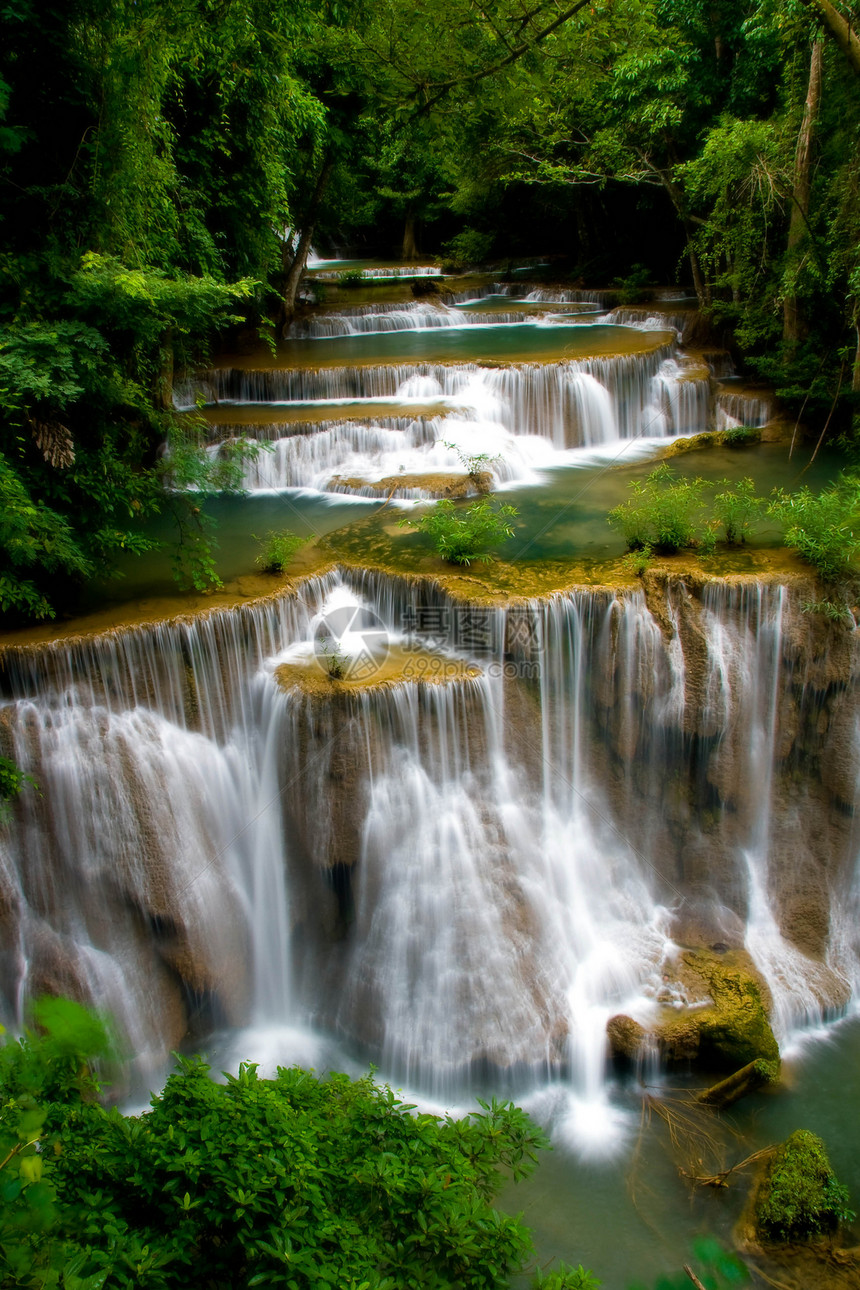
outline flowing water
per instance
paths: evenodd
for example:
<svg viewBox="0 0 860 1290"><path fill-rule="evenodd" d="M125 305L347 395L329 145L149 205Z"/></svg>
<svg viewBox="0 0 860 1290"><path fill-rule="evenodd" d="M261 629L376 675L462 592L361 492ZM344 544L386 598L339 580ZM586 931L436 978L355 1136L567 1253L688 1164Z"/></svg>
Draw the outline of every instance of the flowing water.
<svg viewBox="0 0 860 1290"><path fill-rule="evenodd" d="M852 634L803 611L804 587L754 580L567 592L502 608L457 603L433 585L381 574L334 571L277 596L236 609L4 652L0 726L4 748L39 782L0 828L0 1011L12 1026L38 992L70 992L111 1009L125 1028L143 1086L158 1080L170 1050L191 1036L223 1066L245 1059L361 1070L369 1060L429 1106L462 1108L476 1092L517 1096L550 1126L558 1153L512 1207L526 1205L543 1253L592 1263L610 1288L679 1264L700 1227L726 1231L732 1208L699 1200L657 1236L623 1188L639 1121L642 1080L666 1082L655 1063L621 1079L608 1058L606 1023L619 1013L647 1025L665 1004L696 1006L680 976L680 947L692 943L748 953L770 992L774 1027L798 1088L750 1103L742 1128L755 1141L792 1108L815 1108L816 1071L857 1046L851 1015L860 981L858 838L853 811L860 779L860 732L855 685L860 654ZM585 543L580 495L588 492L606 544L604 489L620 491L644 463L613 479L605 463L626 447L708 428L718 407L708 378L679 351L672 334L626 326L532 322L426 324L422 305L413 331L370 327L295 340L267 365L225 362L196 386L214 400L212 451L235 424L275 445L251 467L225 542L247 569L246 539L289 506L301 523L332 528L369 503L337 496L335 475L457 467L456 449L500 454L493 469L524 517L516 541L538 559ZM651 1184L685 1208L675 1169L654 1134L642 1148ZM334 649L363 683L332 688L320 666ZM752 460L771 483L793 467L765 447ZM721 477L729 455L680 464ZM361 363L332 361L337 346L359 342ZM558 1210L562 1202L587 1217L572 1226Z"/></svg>

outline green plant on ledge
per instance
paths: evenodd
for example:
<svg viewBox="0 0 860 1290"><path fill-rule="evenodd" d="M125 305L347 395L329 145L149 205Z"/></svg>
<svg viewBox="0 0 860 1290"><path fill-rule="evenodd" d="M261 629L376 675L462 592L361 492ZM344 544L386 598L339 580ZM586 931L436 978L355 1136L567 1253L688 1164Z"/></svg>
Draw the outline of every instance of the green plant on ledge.
<svg viewBox="0 0 860 1290"><path fill-rule="evenodd" d="M828 488L817 494L805 486L793 494L776 488L767 511L785 525L784 544L796 548L801 556L811 564L825 580L833 580L857 572L857 562L860 557L860 477L843 474Z"/></svg>
<svg viewBox="0 0 860 1290"><path fill-rule="evenodd" d="M671 554L685 548L708 545L708 535L702 522L702 495L705 485L702 479L682 479L668 464L663 463L650 472L644 481L635 481L630 484L632 496L609 512L607 518L610 525L621 530L629 551L651 548L661 554Z"/></svg>
<svg viewBox="0 0 860 1290"><path fill-rule="evenodd" d="M294 555L307 540L289 530L270 531L265 539L255 539L261 542L261 550L254 561L265 573L283 573Z"/></svg>
<svg viewBox="0 0 860 1290"><path fill-rule="evenodd" d="M722 528L725 542L730 545L739 545L745 543L756 521L760 519L764 510L764 500L756 496L754 481L747 477L734 483L727 479L719 481L718 487L725 490L714 495L712 525L715 529Z"/></svg>
<svg viewBox="0 0 860 1290"><path fill-rule="evenodd" d="M400 525L413 527L429 536L441 558L447 562L467 566L474 562L489 563L494 559L489 550L514 534L514 526L509 522L519 514L512 505L494 504L486 497L464 508L457 508L451 500L438 501L434 508L416 520L405 518Z"/></svg>

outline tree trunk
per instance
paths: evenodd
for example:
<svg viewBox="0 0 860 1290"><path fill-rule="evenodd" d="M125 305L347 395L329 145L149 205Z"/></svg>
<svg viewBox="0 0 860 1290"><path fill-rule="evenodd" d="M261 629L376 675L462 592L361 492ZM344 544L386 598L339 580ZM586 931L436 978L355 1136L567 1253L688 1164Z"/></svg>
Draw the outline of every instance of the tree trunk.
<svg viewBox="0 0 860 1290"><path fill-rule="evenodd" d="M415 261L419 259L415 235L416 218L411 212L406 215L401 253L401 261Z"/></svg>
<svg viewBox="0 0 860 1290"><path fill-rule="evenodd" d="M806 5L817 10L828 26L856 74L860 75L860 37L856 31L852 30L851 25L828 0L802 0Z"/></svg>
<svg viewBox="0 0 860 1290"><path fill-rule="evenodd" d="M170 326L163 334L159 357L159 369L156 376L154 393L156 406L164 410L173 410L174 346L173 341L174 329Z"/></svg>
<svg viewBox="0 0 860 1290"><path fill-rule="evenodd" d="M802 248L808 236L808 220L811 190L813 146L816 120L819 112L821 95L823 41L817 37L812 45L808 90L796 148L793 192L787 250L787 270L795 276L802 258ZM808 327L802 313L794 281L785 296L783 338L787 345L793 347L807 335Z"/></svg>
<svg viewBox="0 0 860 1290"><path fill-rule="evenodd" d="M672 204L684 230L688 254L694 286L701 311L710 307L711 301L710 289L704 276L693 239L694 224L688 213L681 191L665 171L650 165L651 172L658 176Z"/></svg>
<svg viewBox="0 0 860 1290"><path fill-rule="evenodd" d="M334 157L329 153L325 158L309 203L304 213L302 228L297 247L287 275L283 293L282 312L282 327L288 326L295 312L295 304L298 287L305 270L305 266L313 235L318 212L335 164Z"/></svg>

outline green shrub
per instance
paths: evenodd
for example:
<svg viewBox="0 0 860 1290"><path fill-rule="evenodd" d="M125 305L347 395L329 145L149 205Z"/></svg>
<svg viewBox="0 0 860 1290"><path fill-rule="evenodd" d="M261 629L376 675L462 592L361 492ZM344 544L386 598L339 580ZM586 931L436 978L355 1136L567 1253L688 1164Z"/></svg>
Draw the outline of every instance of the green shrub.
<svg viewBox="0 0 860 1290"><path fill-rule="evenodd" d="M607 518L612 526L620 529L630 550L652 548L664 555L701 544L706 536L701 517L704 480L679 478L668 464L663 463L650 472L645 480L631 482L632 497L610 511Z"/></svg>
<svg viewBox="0 0 860 1290"><path fill-rule="evenodd" d="M618 302L623 305L631 305L643 303L651 299L653 295L653 290L649 285L652 279L651 272L648 267L641 264L635 264L627 275L615 278L613 284L618 288Z"/></svg>
<svg viewBox="0 0 860 1290"><path fill-rule="evenodd" d="M762 517L765 504L763 499L756 496L754 481L748 477L734 483L725 478L716 486L725 490L714 495L713 502L713 513L712 524L722 529L724 539L728 544L737 545L744 543L749 535L755 522Z"/></svg>
<svg viewBox="0 0 860 1290"><path fill-rule="evenodd" d="M738 426L724 430L722 441L726 447L736 448L758 444L761 440L761 430L757 428Z"/></svg>
<svg viewBox="0 0 860 1290"><path fill-rule="evenodd" d="M590 1271L585 1269L581 1264L574 1268L569 1267L561 1262L558 1267L545 1274L540 1269L536 1272L533 1282L534 1290L597 1290L603 1283Z"/></svg>
<svg viewBox="0 0 860 1290"><path fill-rule="evenodd" d="M338 274L336 280L338 286L347 289L353 289L363 284L365 280L361 271L355 270L347 270Z"/></svg>
<svg viewBox="0 0 860 1290"><path fill-rule="evenodd" d="M283 573L298 550L307 540L289 530L269 531L265 539L261 539L261 550L254 561L265 573Z"/></svg>
<svg viewBox="0 0 860 1290"><path fill-rule="evenodd" d="M815 567L824 579L832 580L855 572L860 554L860 477L844 474L827 489L817 494L805 487L792 494L782 489L775 489L767 511L785 525L784 541L786 545L796 548L802 557Z"/></svg>
<svg viewBox="0 0 860 1290"><path fill-rule="evenodd" d="M447 562L468 566L473 562L488 563L493 559L488 549L513 536L514 528L510 522L518 513L514 506L494 504L485 497L464 508L457 508L452 500L438 501L432 510L421 516L419 520L403 519L400 524L417 528L431 538L438 554Z"/></svg>
<svg viewBox="0 0 860 1290"><path fill-rule="evenodd" d="M469 266L485 263L491 253L494 241L494 234L467 228L443 246L443 269L446 264L458 266L452 270L456 273Z"/></svg>
<svg viewBox="0 0 860 1290"><path fill-rule="evenodd" d="M776 1152L756 1201L756 1221L763 1234L770 1240L802 1239L835 1229L842 1221L849 1221L855 1216L848 1207L848 1192L836 1179L821 1139L807 1130L798 1130L791 1135Z"/></svg>
<svg viewBox="0 0 860 1290"><path fill-rule="evenodd" d="M9 813L10 803L19 796L24 787L28 785L39 790L36 782L33 778L21 770L13 759L0 756L0 823Z"/></svg>
<svg viewBox="0 0 860 1290"><path fill-rule="evenodd" d="M368 1077L353 1081L341 1074L321 1080L300 1069L279 1069L274 1079L262 1079L252 1065L216 1084L202 1061L182 1060L144 1116L126 1116L98 1105L88 1064L95 1049L104 1050L105 1028L77 1005L51 1000L38 1017L44 1033L0 1048L0 1284L92 1290L186 1290L190 1286L300 1290L395 1290L407 1286L456 1286L469 1290L501 1290L531 1250L527 1229L490 1206L502 1185L530 1174L545 1138L522 1110L494 1101L461 1120L420 1113Z"/></svg>

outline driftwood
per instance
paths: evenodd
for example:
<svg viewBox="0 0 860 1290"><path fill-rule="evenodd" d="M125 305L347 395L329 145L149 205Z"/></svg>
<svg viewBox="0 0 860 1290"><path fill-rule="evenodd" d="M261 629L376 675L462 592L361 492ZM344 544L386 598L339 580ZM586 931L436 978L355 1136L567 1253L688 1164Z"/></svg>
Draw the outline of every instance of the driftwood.
<svg viewBox="0 0 860 1290"><path fill-rule="evenodd" d="M774 1076L771 1063L756 1060L748 1064L726 1078L697 1095L696 1099L698 1103L720 1109L728 1107L743 1097L773 1082Z"/></svg>

